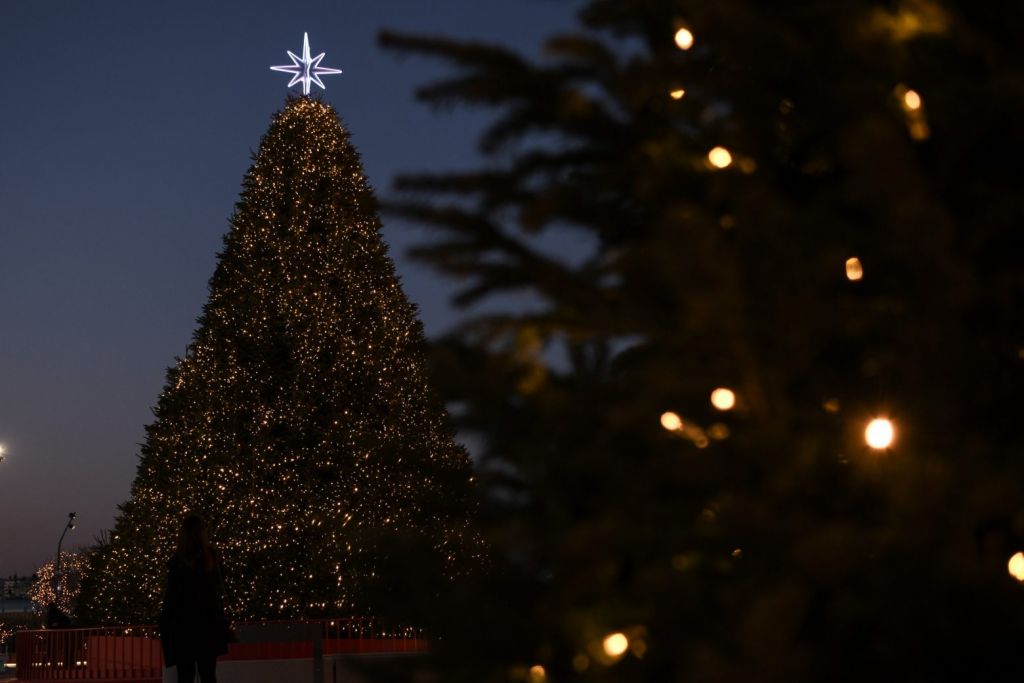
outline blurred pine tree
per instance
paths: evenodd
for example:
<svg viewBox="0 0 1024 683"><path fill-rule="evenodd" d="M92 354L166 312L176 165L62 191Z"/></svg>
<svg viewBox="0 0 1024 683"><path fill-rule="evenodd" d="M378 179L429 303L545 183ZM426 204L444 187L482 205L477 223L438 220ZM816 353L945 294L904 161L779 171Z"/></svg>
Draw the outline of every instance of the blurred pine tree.
<svg viewBox="0 0 1024 683"><path fill-rule="evenodd" d="M464 283L456 302L469 306L495 294L530 292L541 304L528 312L476 314L434 348L445 397L459 405L458 427L480 440L484 512L497 566L484 582L468 583L441 644L445 680L742 681L984 680L1014 664L1024 630L1022 588L1007 572L1007 560L1024 545L1024 507L1019 395L1024 377L1024 206L1021 165L1024 158L1024 5L1007 1L976 3L937 0L764 2L745 0L590 0L582 4L578 31L550 37L538 62L497 46L384 32L380 43L397 52L438 57L453 66L452 77L419 89L418 97L431 105L483 105L497 111L479 146L493 161L477 171L406 175L389 210L437 229L413 255ZM865 428L876 417L895 426L895 442L878 451L865 444ZM729 389L736 405L722 410L711 403L715 389Z"/></svg>

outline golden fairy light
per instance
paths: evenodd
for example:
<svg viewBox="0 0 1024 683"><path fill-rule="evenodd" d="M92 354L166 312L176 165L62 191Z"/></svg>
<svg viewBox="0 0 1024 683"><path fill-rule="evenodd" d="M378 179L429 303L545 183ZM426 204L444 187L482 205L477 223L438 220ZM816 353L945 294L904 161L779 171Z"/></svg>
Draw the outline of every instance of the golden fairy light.
<svg viewBox="0 0 1024 683"><path fill-rule="evenodd" d="M529 676L531 683L543 683L546 679L546 670L542 665L538 664L531 667L529 671Z"/></svg>
<svg viewBox="0 0 1024 683"><path fill-rule="evenodd" d="M617 658L623 655L629 649L629 639L623 632L615 632L606 636L601 643L604 651L608 656Z"/></svg>
<svg viewBox="0 0 1024 683"><path fill-rule="evenodd" d="M679 415L670 411L666 411L661 416L660 421L663 428L669 431L679 431L683 426L683 422Z"/></svg>
<svg viewBox="0 0 1024 683"><path fill-rule="evenodd" d="M876 450L883 450L888 448L893 443L895 436L895 431L893 423L888 418L875 418L870 421L865 430L865 439L869 447Z"/></svg>
<svg viewBox="0 0 1024 683"><path fill-rule="evenodd" d="M922 100L920 94L910 88L903 94L903 103L906 109L911 111L915 111L920 109L922 105Z"/></svg>
<svg viewBox="0 0 1024 683"><path fill-rule="evenodd" d="M720 146L716 146L708 152L707 158L710 164L714 167L720 169L724 169L730 166L733 160L732 154L726 149Z"/></svg>
<svg viewBox="0 0 1024 683"><path fill-rule="evenodd" d="M677 29L674 37L675 43L679 49L686 51L692 47L694 43L694 37L691 31L684 27Z"/></svg>
<svg viewBox="0 0 1024 683"><path fill-rule="evenodd" d="M707 429L707 436L715 440L723 440L729 437L730 431L727 425L720 423L714 423Z"/></svg>
<svg viewBox="0 0 1024 683"><path fill-rule="evenodd" d="M912 139L919 141L926 140L930 135L930 127L925 112L923 99L919 93L903 84L895 86L894 92L906 117L906 125Z"/></svg>
<svg viewBox="0 0 1024 683"><path fill-rule="evenodd" d="M1011 576L1020 582L1024 582L1024 552L1017 551L1010 559L1008 563L1008 571Z"/></svg>
<svg viewBox="0 0 1024 683"><path fill-rule="evenodd" d="M74 616L74 608L80 589L80 583L88 568L87 558L81 553L61 551L61 570L58 578L55 560L49 561L37 569L34 580L27 593L32 603L32 609L37 614L44 614L50 604L56 604L59 609L70 616Z"/></svg>
<svg viewBox="0 0 1024 683"><path fill-rule="evenodd" d="M679 88L673 90L669 93L671 98L675 100L679 100L683 98L685 94L685 90L683 88Z"/></svg>
<svg viewBox="0 0 1024 683"><path fill-rule="evenodd" d="M858 257L852 257L847 259L845 263L846 277L851 281L858 281L862 279L863 275L863 267Z"/></svg>
<svg viewBox="0 0 1024 683"><path fill-rule="evenodd" d="M710 399L713 406L720 411L727 411L735 407L736 399L735 393L731 390L727 388L720 387L712 391Z"/></svg>

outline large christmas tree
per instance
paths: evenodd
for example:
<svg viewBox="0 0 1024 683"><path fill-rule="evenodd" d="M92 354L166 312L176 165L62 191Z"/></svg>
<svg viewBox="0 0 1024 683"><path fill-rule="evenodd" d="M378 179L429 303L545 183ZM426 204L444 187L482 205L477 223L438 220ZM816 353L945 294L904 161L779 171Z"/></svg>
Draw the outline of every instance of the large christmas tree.
<svg viewBox="0 0 1024 683"><path fill-rule="evenodd" d="M1024 502L1020 387L1024 385L1022 154L1024 150L1024 4L1008 1L894 0L771 2L751 0L585 0L576 29L550 38L539 61L496 45L385 33L384 44L407 53L440 56L454 67L452 75L419 91L429 104L494 106L497 114L480 142L492 161L479 170L409 176L398 182L409 194L395 208L436 227L438 236L416 253L464 285L458 301L529 291L531 308L476 316L436 349L446 395L462 402L461 427L479 434L484 515L498 555L495 571L467 597L442 681L532 680L536 681L987 681L1017 666L1024 611Z"/></svg>
<svg viewBox="0 0 1024 683"><path fill-rule="evenodd" d="M381 236L376 204L356 152L334 109L320 101L300 96L276 115L248 173L210 287L210 295L185 358L170 369L142 450L130 500L124 504L108 543L98 548L91 582L85 586L83 612L90 620L111 623L151 621L159 607L164 571L184 512L204 514L225 562L230 607L236 619L374 612L381 595L436 592L437 586L473 562L471 537L472 479L467 453L453 442L444 410L431 394L423 366L423 333L414 307L405 297Z"/></svg>

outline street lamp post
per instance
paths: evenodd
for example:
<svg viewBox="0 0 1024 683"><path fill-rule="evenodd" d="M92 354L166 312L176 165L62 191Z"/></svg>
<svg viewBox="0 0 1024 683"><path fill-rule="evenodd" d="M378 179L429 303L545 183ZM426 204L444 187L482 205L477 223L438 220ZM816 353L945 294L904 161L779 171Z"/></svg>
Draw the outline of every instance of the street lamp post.
<svg viewBox="0 0 1024 683"><path fill-rule="evenodd" d="M75 520L77 516L75 512L68 513L68 520L59 539L57 551L55 575L55 589L56 601L59 606L61 591L62 564L61 549L63 540L67 532L75 528Z"/></svg>

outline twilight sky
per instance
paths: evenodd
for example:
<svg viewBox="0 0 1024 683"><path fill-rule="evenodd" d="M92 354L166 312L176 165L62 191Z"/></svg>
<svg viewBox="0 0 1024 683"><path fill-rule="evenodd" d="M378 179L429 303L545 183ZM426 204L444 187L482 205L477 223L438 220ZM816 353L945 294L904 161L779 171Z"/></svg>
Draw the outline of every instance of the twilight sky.
<svg viewBox="0 0 1024 683"><path fill-rule="evenodd" d="M337 108L352 133L372 185L385 197L398 171L465 166L473 163L475 134L487 114L435 113L413 101L413 87L443 73L440 64L383 53L374 42L381 28L482 39L514 45L534 55L546 34L572 24L573 0L356 0L271 2L264 0L141 2L134 0L0 0L0 336L0 441L8 453L0 468L0 576L29 572L52 556L68 512L79 513L79 526L65 541L66 549L88 544L114 521L115 506L128 497L138 449L169 365L184 352L207 294L206 285L246 169L272 114L283 105L289 76L268 70L270 65L289 64L286 49L301 54L303 31L309 31L312 54L327 52L322 65L343 69L343 75L325 77L326 99ZM404 258L405 248L425 235L385 217L385 233L409 297L420 305L428 335L449 327L459 315L446 304L450 285Z"/></svg>

